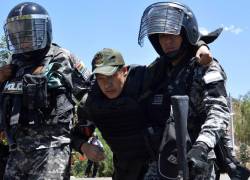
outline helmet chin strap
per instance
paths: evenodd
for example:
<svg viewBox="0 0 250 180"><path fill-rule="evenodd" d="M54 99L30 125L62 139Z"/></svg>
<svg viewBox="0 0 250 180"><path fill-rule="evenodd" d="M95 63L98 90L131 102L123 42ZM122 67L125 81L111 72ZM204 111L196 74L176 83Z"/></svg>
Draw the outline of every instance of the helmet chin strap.
<svg viewBox="0 0 250 180"><path fill-rule="evenodd" d="M36 50L34 51L29 52L25 53L22 54L28 59L32 59L31 60L35 58L35 59L38 58L38 59L44 56L49 50L50 46L46 46L45 48Z"/></svg>
<svg viewBox="0 0 250 180"><path fill-rule="evenodd" d="M164 53L163 58L170 62L171 63L176 60L180 58L180 57L184 55L187 47L187 44L184 42L183 42L180 48L174 51L172 51L168 53Z"/></svg>
<svg viewBox="0 0 250 180"><path fill-rule="evenodd" d="M173 59L173 60L178 58L178 57L180 53L179 54L180 49L174 51L172 51L168 53L165 53L164 56L165 57L169 59Z"/></svg>

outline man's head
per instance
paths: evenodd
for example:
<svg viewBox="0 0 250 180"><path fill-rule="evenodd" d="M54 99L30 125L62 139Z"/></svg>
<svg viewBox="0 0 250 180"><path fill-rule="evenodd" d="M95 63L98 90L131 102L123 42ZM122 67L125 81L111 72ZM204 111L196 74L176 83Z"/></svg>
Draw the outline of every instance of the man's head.
<svg viewBox="0 0 250 180"><path fill-rule="evenodd" d="M46 48L46 46L50 45L52 40L52 30L51 21L49 16L47 12L41 5L31 2L25 2L17 5L9 12L4 28L8 49L14 54L19 54L28 53L39 50L42 50Z"/></svg>
<svg viewBox="0 0 250 180"><path fill-rule="evenodd" d="M121 93L123 89L126 79L128 71L122 56L121 53L113 49L105 48L104 49L96 53L92 61L92 68L93 74L95 74L97 82L102 92L106 97L110 99L114 99L118 97Z"/></svg>
<svg viewBox="0 0 250 180"><path fill-rule="evenodd" d="M198 29L198 25L195 17L193 13L190 8L183 4L175 2L158 2L160 3L155 3L146 8L142 16L140 30L138 40L139 45L143 46L143 40L146 35L149 39L152 45L160 56L167 55L174 56L179 50L171 46L166 48L162 47L162 43L159 41L163 42L162 36L166 35L164 39L167 40L171 40L171 38L181 36L182 40L182 44L186 43L188 45L195 45L199 39L200 35ZM181 46L178 48L181 49ZM163 43L166 44L167 42Z"/></svg>
<svg viewBox="0 0 250 180"><path fill-rule="evenodd" d="M163 34L158 34L158 38L159 44L161 48L164 53L164 54L168 55L169 58L173 57L174 59L177 56L181 48L183 41L183 39L181 35L177 35L171 34L161 33Z"/></svg>

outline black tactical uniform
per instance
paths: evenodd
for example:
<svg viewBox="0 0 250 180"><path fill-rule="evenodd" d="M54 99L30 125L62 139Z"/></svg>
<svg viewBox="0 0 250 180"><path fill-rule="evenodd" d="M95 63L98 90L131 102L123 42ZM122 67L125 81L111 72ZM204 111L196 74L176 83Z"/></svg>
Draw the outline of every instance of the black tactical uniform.
<svg viewBox="0 0 250 180"><path fill-rule="evenodd" d="M139 95L145 67L141 66L137 66L133 67L129 67L129 72L124 87L120 96L115 99L109 99L103 95L99 87L95 82L87 98L82 100L77 111L79 121L83 124L89 121L95 124L95 126L99 129L107 143L110 147L113 153L114 167L115 171L114 172L113 178L118 180L136 180L142 179L147 168L147 163L149 160L149 156L145 140L144 133L146 125L145 117L142 109L137 101ZM74 145L79 150L81 144L87 141L86 136L82 136L77 134L77 130L75 130Z"/></svg>

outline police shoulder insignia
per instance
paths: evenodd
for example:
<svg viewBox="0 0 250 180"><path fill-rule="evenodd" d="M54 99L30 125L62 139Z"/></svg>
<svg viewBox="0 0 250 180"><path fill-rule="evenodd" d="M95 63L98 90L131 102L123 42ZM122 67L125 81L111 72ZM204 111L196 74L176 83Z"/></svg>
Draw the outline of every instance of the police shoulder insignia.
<svg viewBox="0 0 250 180"><path fill-rule="evenodd" d="M203 79L206 84L210 84L208 83L219 81L224 79L220 72L212 71L213 72L208 72L203 78Z"/></svg>

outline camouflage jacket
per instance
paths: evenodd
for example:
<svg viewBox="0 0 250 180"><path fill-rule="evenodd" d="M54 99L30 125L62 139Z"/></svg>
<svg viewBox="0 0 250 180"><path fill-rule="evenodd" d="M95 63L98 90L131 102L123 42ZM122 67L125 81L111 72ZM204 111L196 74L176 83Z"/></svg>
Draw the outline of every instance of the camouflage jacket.
<svg viewBox="0 0 250 180"><path fill-rule="evenodd" d="M69 132L72 124L75 102L82 95L87 92L85 86L90 74L86 67L82 63L81 61L74 56L68 51L54 44L52 44L50 48L43 58L34 60L28 62L18 56L12 56L11 64L14 64L18 67L15 75L6 84L3 89L3 97L5 102L6 98L15 103L10 103L9 107L3 107L6 123L8 131L13 135L18 146L28 150L52 147L57 147L63 144L70 144L70 137ZM38 80L40 84L31 84ZM12 131L14 127L16 131ZM38 89L31 89L35 87ZM32 76L32 78L26 78Z"/></svg>
<svg viewBox="0 0 250 180"><path fill-rule="evenodd" d="M189 95L189 106L188 129L192 142L201 141L207 144L211 148L213 149L219 138L224 136L227 129L230 117L229 109L227 101L227 95L225 87L226 75L219 63L215 60L207 67L199 65L194 59L190 60L192 56L186 56L178 65L174 66L164 60L164 58L159 58L150 65L149 66L147 76L148 83L145 83L144 94L154 94L151 101L152 109L157 106L164 104L164 103L169 104L171 95ZM168 117L166 113L166 118Z"/></svg>

